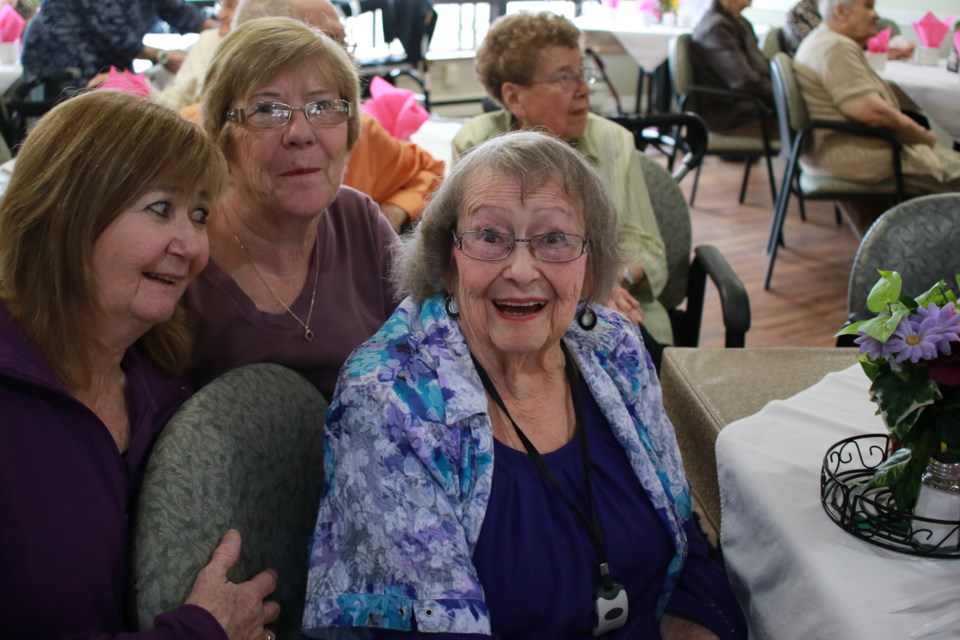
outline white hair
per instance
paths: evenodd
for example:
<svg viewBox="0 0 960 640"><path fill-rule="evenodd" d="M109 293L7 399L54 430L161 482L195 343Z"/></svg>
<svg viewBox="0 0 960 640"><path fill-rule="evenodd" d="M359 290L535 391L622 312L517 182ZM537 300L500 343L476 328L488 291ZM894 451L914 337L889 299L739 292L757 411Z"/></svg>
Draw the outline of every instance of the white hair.
<svg viewBox="0 0 960 640"><path fill-rule="evenodd" d="M853 5L854 0L820 0L819 4L819 8L822 19L826 21L833 20L835 17L835 11L838 6L849 8Z"/></svg>

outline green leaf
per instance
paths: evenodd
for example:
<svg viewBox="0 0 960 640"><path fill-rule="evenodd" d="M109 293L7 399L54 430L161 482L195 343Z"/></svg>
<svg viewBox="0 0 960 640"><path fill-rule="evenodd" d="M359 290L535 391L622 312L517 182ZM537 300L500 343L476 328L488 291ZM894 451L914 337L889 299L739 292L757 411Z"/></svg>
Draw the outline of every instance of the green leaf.
<svg viewBox="0 0 960 640"><path fill-rule="evenodd" d="M912 457L912 453L910 449L905 447L901 447L878 466L873 476L865 487L866 489L885 486L893 486L901 479L906 468Z"/></svg>
<svg viewBox="0 0 960 640"><path fill-rule="evenodd" d="M879 313L885 310L891 304L897 301L900 295L902 284L902 279L899 273L895 271L886 271L877 269L881 277L873 287L867 297L867 306L869 310L875 313Z"/></svg>
<svg viewBox="0 0 960 640"><path fill-rule="evenodd" d="M886 367L881 367L870 389L871 396L878 406L885 423L892 434L902 441L906 441L911 428L919 416L919 410L939 400L942 396L938 386L927 377L925 367L911 366L907 363L902 371L895 372Z"/></svg>
<svg viewBox="0 0 960 640"><path fill-rule="evenodd" d="M859 327L866 321L859 321L857 322L849 323L845 325L836 333L834 337L837 337L843 335L857 335Z"/></svg>
<svg viewBox="0 0 960 640"><path fill-rule="evenodd" d="M932 287L921 295L916 297L916 305L926 307L932 302L940 306L944 305L948 301L946 297L946 284L942 279Z"/></svg>
<svg viewBox="0 0 960 640"><path fill-rule="evenodd" d="M891 305L891 311L890 315L883 314L862 322L859 327L859 331L881 342L886 342L898 327L902 319L910 314L910 310L901 304Z"/></svg>

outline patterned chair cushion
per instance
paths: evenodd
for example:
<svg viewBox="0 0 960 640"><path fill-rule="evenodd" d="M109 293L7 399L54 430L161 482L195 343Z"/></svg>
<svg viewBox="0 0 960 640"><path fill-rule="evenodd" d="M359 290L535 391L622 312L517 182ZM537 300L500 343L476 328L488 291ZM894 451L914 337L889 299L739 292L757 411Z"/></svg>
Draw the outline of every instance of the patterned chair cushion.
<svg viewBox="0 0 960 640"><path fill-rule="evenodd" d="M274 596L281 606L281 616L275 627L279 638L299 638L305 590L308 542L313 529L323 481L323 422L327 404L322 395L302 376L277 364L255 364L233 370L211 382L184 404L160 435L147 466L136 516L134 544L134 588L140 628L149 628L155 615L179 607L189 593L198 571L208 562L212 551L228 528L236 528L242 535L241 557L229 576L233 582L245 581L269 566L280 575Z"/></svg>
<svg viewBox="0 0 960 640"><path fill-rule="evenodd" d="M867 294L878 279L877 269L898 271L903 278L903 294L914 296L924 292L940 279L955 286L954 276L960 272L960 257L957 253L956 238L960 223L960 193L930 195L916 198L897 205L885 212L867 231L855 257L848 288L848 311L862 320L871 315L866 305Z"/></svg>

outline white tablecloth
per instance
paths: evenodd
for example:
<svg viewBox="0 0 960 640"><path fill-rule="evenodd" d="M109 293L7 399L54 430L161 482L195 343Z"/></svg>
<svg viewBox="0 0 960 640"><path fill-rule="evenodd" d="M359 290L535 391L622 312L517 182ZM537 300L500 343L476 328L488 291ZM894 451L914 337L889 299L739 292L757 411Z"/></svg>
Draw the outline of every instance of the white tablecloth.
<svg viewBox="0 0 960 640"><path fill-rule="evenodd" d="M920 65L910 61L887 61L882 75L887 79L894 82L915 102L926 115L940 125L955 140L960 140L960 74L946 71L946 59L941 59L937 67Z"/></svg>
<svg viewBox="0 0 960 640"><path fill-rule="evenodd" d="M651 73L667 59L670 40L676 35L690 32L691 28L653 24L644 24L642 14L630 4L625 3L615 14L605 14L594 13L576 18L574 22L579 29L584 32L589 44L590 32L611 33L639 67Z"/></svg>
<svg viewBox="0 0 960 640"><path fill-rule="evenodd" d="M728 571L751 623L752 638L778 640L867 640L908 638L911 632L932 619L960 607L960 560L926 559L883 549L844 532L826 516L819 499L819 474L824 453L833 443L852 435L886 432L868 396L869 381L857 365L843 371L829 374L820 383L787 400L770 402L761 412L725 427L717 438L717 459L722 508L721 540ZM953 585L959 587L954 597L935 609L888 614L887 607L908 597ZM960 638L960 628L930 636L930 639Z"/></svg>

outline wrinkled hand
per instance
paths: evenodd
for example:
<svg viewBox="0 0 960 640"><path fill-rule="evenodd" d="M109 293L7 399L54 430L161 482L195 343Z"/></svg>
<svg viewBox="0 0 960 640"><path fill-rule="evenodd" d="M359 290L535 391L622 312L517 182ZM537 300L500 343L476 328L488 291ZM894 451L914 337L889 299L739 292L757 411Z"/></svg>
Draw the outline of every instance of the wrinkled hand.
<svg viewBox="0 0 960 640"><path fill-rule="evenodd" d="M231 529L223 537L219 546L214 550L210 561L199 573L186 603L202 607L211 613L226 632L230 640L262 640L268 636L264 626L276 620L279 614L279 604L264 599L275 590L277 575L273 570L267 569L245 583L235 584L228 581L227 574L239 557L241 546L241 538L238 531Z"/></svg>
<svg viewBox="0 0 960 640"><path fill-rule="evenodd" d="M163 65L166 70L174 74L176 74L179 70L187 56L187 52L180 50L168 50L168 61Z"/></svg>
<svg viewBox="0 0 960 640"><path fill-rule="evenodd" d="M389 203L385 203L380 207L383 214L397 233L400 234L405 225L409 222L409 216L407 212L397 205Z"/></svg>
<svg viewBox="0 0 960 640"><path fill-rule="evenodd" d="M888 45L887 58L890 60L908 59L912 57L916 46L912 43L904 39L902 41Z"/></svg>
<svg viewBox="0 0 960 640"><path fill-rule="evenodd" d="M642 308L638 302L622 285L616 284L610 297L605 303L605 305L619 312L628 318L632 322L638 324L642 324L644 318Z"/></svg>

